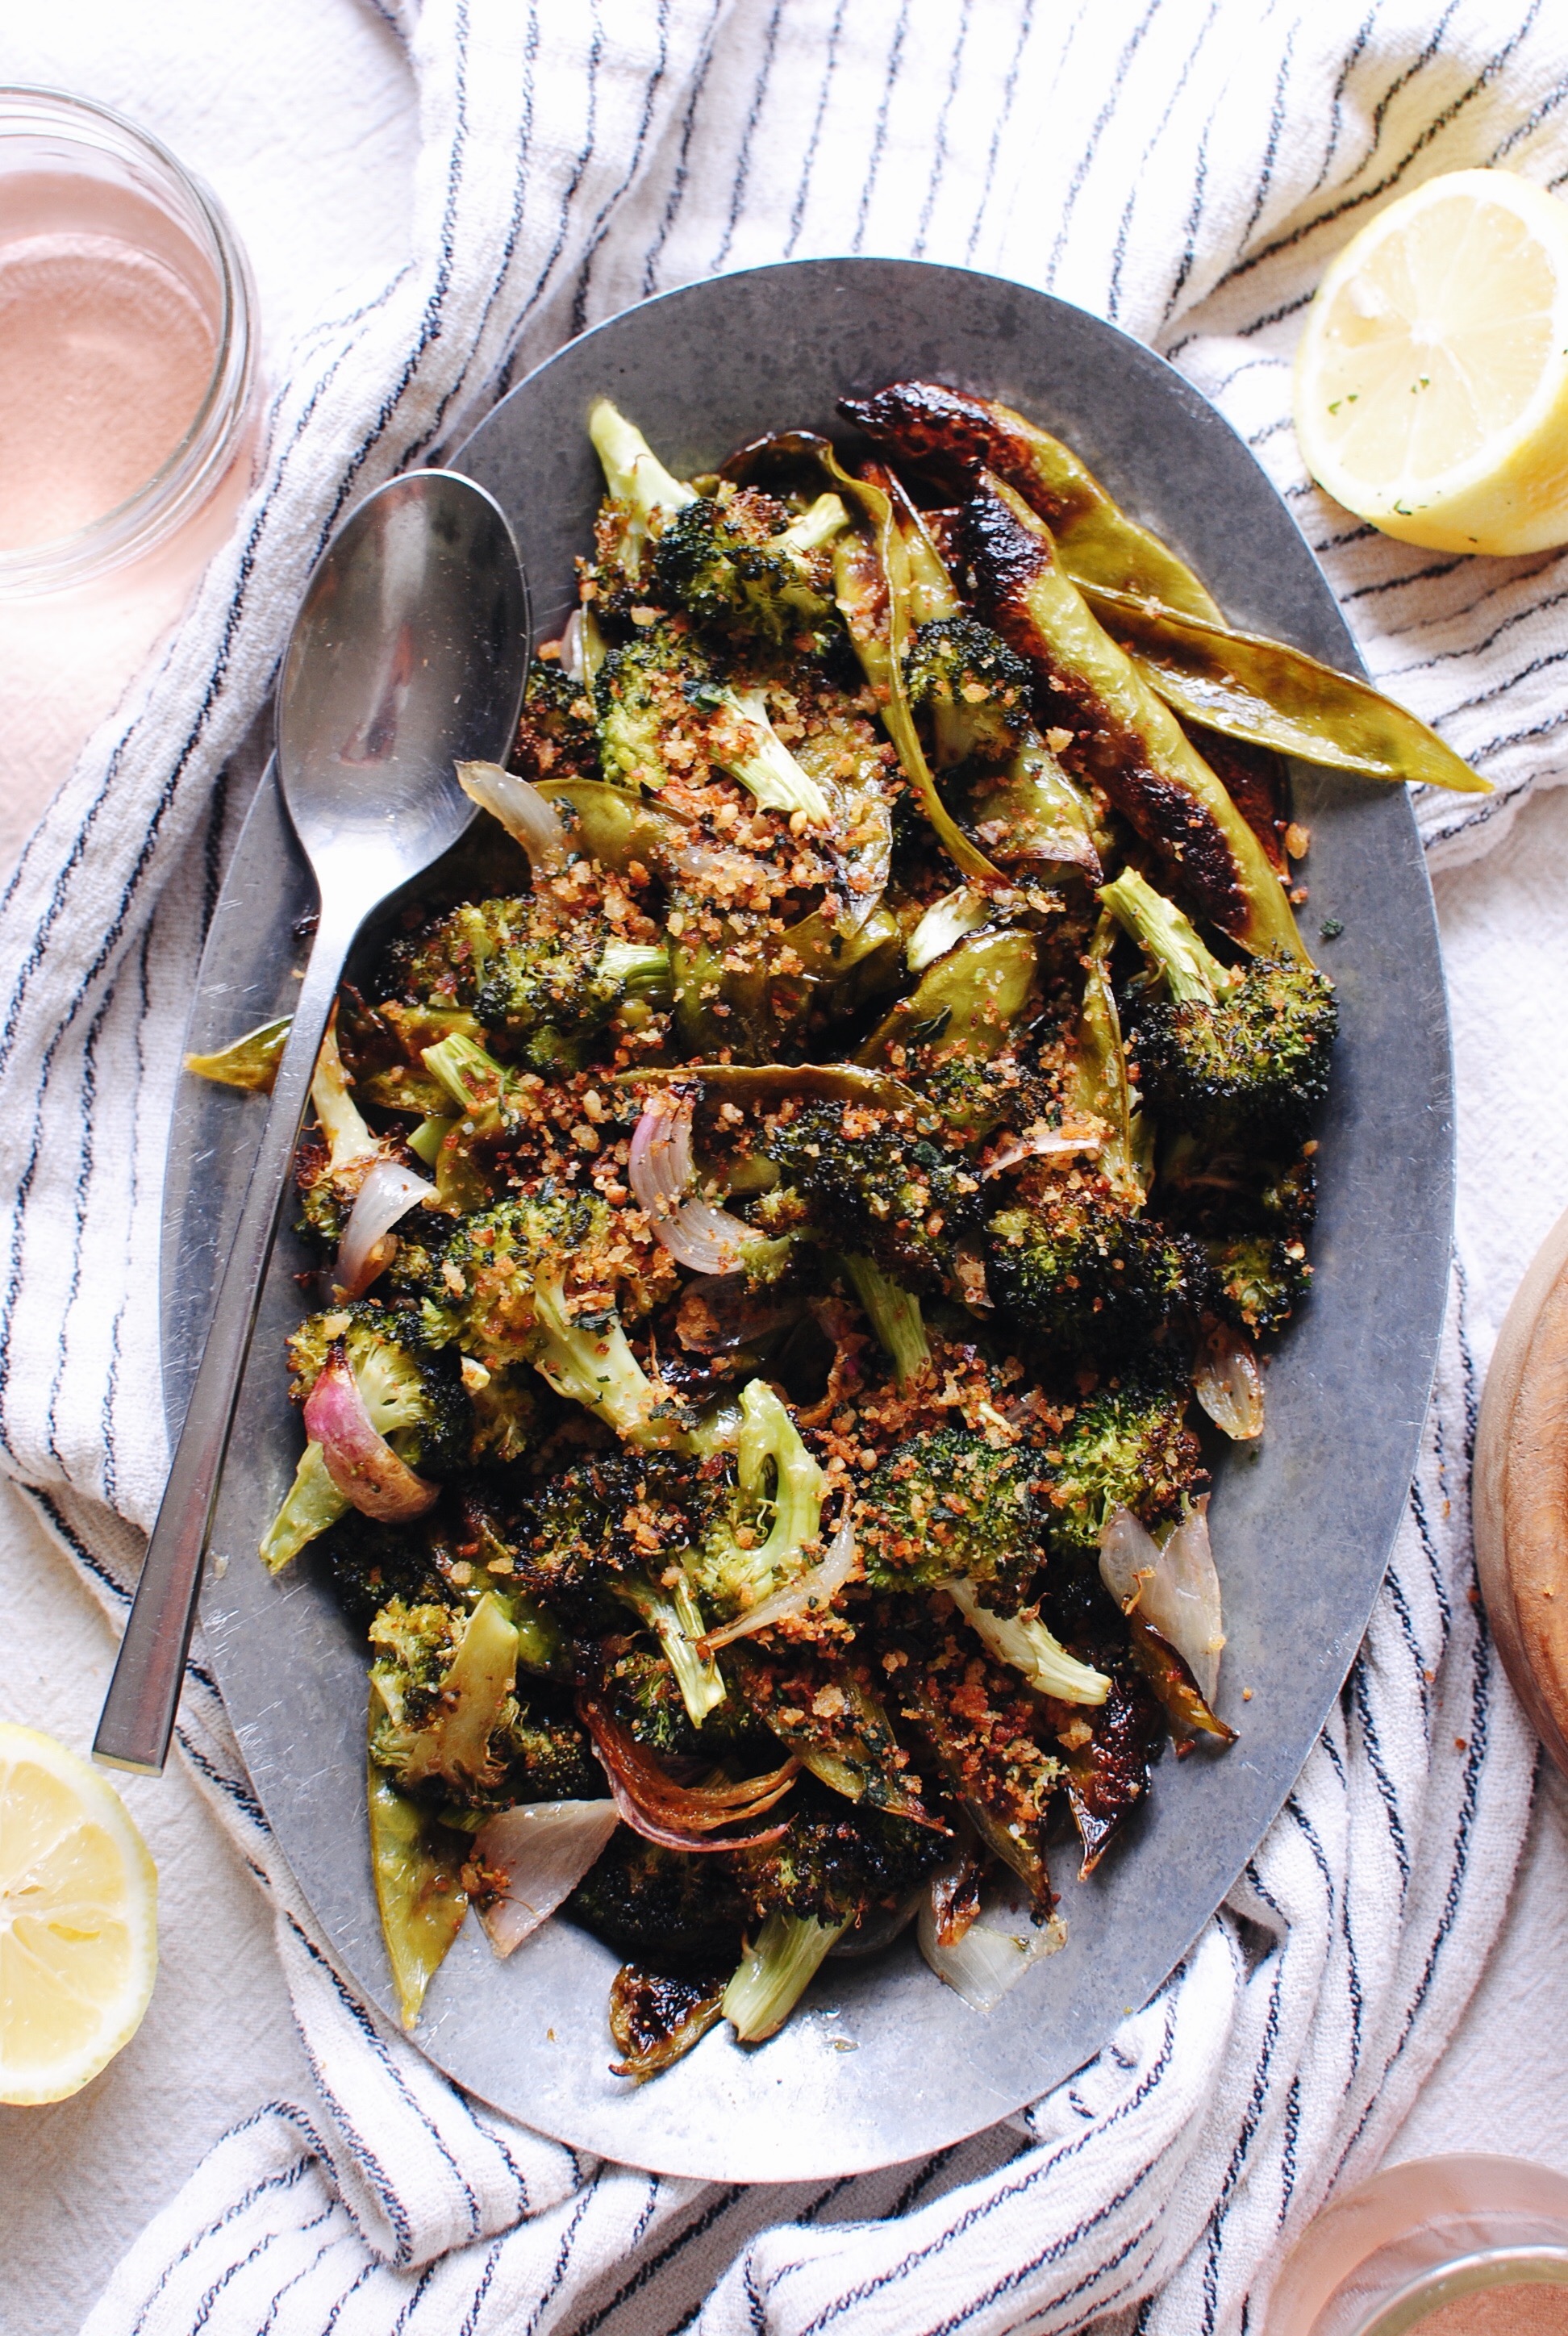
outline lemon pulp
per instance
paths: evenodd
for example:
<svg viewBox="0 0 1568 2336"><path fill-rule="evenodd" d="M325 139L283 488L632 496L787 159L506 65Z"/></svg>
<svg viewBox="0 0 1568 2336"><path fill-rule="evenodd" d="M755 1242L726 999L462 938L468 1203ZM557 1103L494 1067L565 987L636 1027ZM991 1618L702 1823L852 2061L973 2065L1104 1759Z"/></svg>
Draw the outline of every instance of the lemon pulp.
<svg viewBox="0 0 1568 2336"><path fill-rule="evenodd" d="M1519 552L1568 540L1568 207L1536 185L1502 170L1475 170L1440 176L1390 206L1365 227L1327 272L1310 311L1296 364L1297 431L1311 473L1336 499L1392 536L1437 549Z"/></svg>
<svg viewBox="0 0 1568 2336"><path fill-rule="evenodd" d="M63 2098L89 2081L133 2034L145 2010L156 1972L156 1871L140 1835L114 1790L84 1760L37 1731L0 1722L0 2101L29 2105Z"/></svg>

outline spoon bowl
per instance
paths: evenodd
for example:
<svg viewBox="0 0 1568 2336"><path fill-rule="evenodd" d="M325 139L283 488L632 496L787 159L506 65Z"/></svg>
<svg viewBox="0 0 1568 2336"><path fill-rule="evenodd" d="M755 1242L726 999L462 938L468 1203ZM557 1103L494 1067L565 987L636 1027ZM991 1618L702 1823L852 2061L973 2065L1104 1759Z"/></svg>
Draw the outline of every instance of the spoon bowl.
<svg viewBox="0 0 1568 2336"><path fill-rule="evenodd" d="M458 474L424 471L393 480L362 502L326 549L310 579L282 667L278 701L278 769L292 822L320 882L328 860L352 871L355 891L381 897L429 865L454 842L475 813L453 776L454 762L503 756L520 702L528 641L526 590L508 522L491 497Z"/></svg>
<svg viewBox="0 0 1568 2336"><path fill-rule="evenodd" d="M455 780L456 762L504 758L518 718L529 648L528 594L506 517L486 492L455 472L419 472L394 479L365 499L326 547L308 582L284 663L278 696L277 765L287 806L319 887L317 927L186 1416L93 1746L101 1762L144 1773L161 1772L173 1727L214 1504L282 1198L319 1050L347 954L365 920L384 900L426 870L464 832L474 808Z"/></svg>

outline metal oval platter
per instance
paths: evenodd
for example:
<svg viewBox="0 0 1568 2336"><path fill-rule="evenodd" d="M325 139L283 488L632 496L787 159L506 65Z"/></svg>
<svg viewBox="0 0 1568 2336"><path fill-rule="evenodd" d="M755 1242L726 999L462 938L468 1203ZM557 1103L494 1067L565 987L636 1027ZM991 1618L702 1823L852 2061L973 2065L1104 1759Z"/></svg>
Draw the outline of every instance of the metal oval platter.
<svg viewBox="0 0 1568 2336"><path fill-rule="evenodd" d="M723 2027L671 2071L638 2088L613 2076L605 2004L617 1958L581 1930L558 1920L500 1964L471 1920L433 1986L416 2040L434 2062L483 2099L577 2146L660 2171L744 2181L826 2177L928 2153L1011 2113L1079 2067L1164 1979L1224 1896L1297 1776L1363 1633L1407 1487L1442 1314L1452 1201L1448 1041L1431 899L1405 793L1297 767L1295 813L1311 831L1310 936L1331 915L1344 929L1320 954L1338 983L1343 1032L1323 1143L1315 1293L1271 1367L1267 1435L1222 1460L1212 1515L1230 1630L1220 1705L1241 1736L1228 1754L1160 1762L1147 1802L1086 1884L1065 1845L1055 1857L1068 1942L983 2017L932 1976L907 1937L878 1961L829 1962L787 2027L763 2047L740 2049ZM455 461L499 497L517 530L542 638L559 631L601 485L583 423L595 395L612 395L679 476L712 468L734 447L773 427L836 429L835 397L915 375L996 394L1057 433L1204 577L1232 620L1354 670L1358 660L1328 587L1284 505L1243 443L1174 370L1108 326L1054 299L981 275L870 258L799 263L719 278L648 302L578 339L511 393ZM281 1340L302 1309L293 1275L306 1260L286 1231L272 1265L221 1497L202 1609L207 1644L259 1796L335 1957L394 2018L367 1861L363 1768L365 1655L306 1562L270 1580L255 1548L297 1461L300 1428L285 1396ZM193 1009L190 1045L206 1050L287 1007L310 888L270 778L259 792L217 910ZM162 1290L167 1402L178 1423L258 1114L243 1095L186 1080L170 1141Z"/></svg>

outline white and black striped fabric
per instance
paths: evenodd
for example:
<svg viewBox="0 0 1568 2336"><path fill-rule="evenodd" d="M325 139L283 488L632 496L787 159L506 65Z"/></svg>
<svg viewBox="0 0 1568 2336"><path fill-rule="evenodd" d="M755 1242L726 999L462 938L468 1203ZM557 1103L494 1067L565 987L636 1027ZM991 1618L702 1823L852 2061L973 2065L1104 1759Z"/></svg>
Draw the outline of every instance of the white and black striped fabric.
<svg viewBox="0 0 1568 2336"><path fill-rule="evenodd" d="M1258 449L1323 559L1373 669L1495 780L1496 794L1417 805L1435 854L1483 851L1526 791L1567 777L1568 560L1451 560L1392 544L1324 501L1304 476L1289 423L1288 362L1300 314L1325 262L1381 199L1443 169L1500 162L1553 185L1568 180L1568 24L1541 0L434 0L398 16L420 94L421 160L408 262L301 341L274 400L262 482L181 631L50 809L0 907L0 1150L10 1211L0 1271L0 1453L109 1608L122 1607L164 1470L151 1309L163 1138L196 954L257 758L248 747L302 578L336 514L379 477L439 451L525 365L580 326L648 291L753 261L855 248L988 267L1083 302L1168 352ZM1370 2166L1451 2033L1500 1920L1529 1805L1533 1752L1473 1602L1466 1495L1476 1384L1457 1274L1437 1397L1388 1585L1348 1689L1284 1813L1184 1965L1089 2068L1010 2127L921 2165L812 2191L715 2190L593 2164L466 2102L357 2004L322 1953L258 1814L197 1648L181 1719L181 1747L268 1893L319 2098L270 2105L222 2141L124 2262L90 2321L92 2336L416 2335L646 2336L694 2322L708 2336L1075 2329L1257 2331L1278 2256L1342 2172Z"/></svg>

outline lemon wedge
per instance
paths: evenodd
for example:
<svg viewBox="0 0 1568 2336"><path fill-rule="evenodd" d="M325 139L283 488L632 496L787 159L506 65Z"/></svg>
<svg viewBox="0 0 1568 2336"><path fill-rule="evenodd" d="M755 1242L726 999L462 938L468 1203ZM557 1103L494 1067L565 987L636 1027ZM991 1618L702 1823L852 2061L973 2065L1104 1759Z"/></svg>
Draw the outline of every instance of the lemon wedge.
<svg viewBox="0 0 1568 2336"><path fill-rule="evenodd" d="M114 1790L86 1761L43 1733L0 1722L0 2102L30 2105L62 2099L85 2086L133 2035L147 2008L157 1971L156 1870L141 1835Z"/></svg>
<svg viewBox="0 0 1568 2336"><path fill-rule="evenodd" d="M1328 269L1310 310L1295 368L1294 416L1303 454L1313 477L1332 497L1388 535L1422 547L1462 552L1524 553L1568 541L1568 206L1537 185L1504 170L1476 169L1440 175L1391 204L1366 225Z"/></svg>

